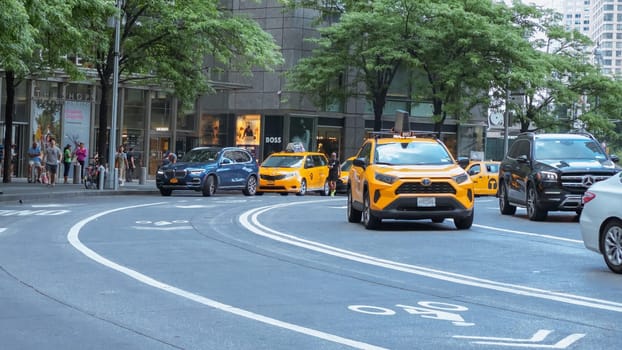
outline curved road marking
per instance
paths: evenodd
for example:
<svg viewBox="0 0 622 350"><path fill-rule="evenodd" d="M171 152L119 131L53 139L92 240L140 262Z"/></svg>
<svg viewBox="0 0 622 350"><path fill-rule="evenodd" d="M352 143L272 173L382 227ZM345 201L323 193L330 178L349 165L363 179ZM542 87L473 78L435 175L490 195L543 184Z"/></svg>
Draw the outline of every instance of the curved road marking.
<svg viewBox="0 0 622 350"><path fill-rule="evenodd" d="M124 274L140 282L150 286L190 300L216 309L260 322L336 343L359 349L372 350L385 350L385 348L380 347L312 329L300 326L258 314L213 300L184 290L162 282L105 258L83 244L79 239L80 229L90 222L98 218L111 213L128 209L164 204L165 202L153 203L112 209L83 219L71 227L68 233L67 238L70 244L79 251L89 258L100 264Z"/></svg>
<svg viewBox="0 0 622 350"><path fill-rule="evenodd" d="M465 285L518 295L527 296L559 302L622 313L622 303L535 288L520 285L505 283L434 269L391 261L371 256L300 238L296 236L280 232L261 224L258 219L259 215L271 210L288 206L303 204L331 201L332 199L277 204L253 209L242 214L239 218L240 223L250 231L260 236L306 249L349 260L394 270L441 280L448 282Z"/></svg>

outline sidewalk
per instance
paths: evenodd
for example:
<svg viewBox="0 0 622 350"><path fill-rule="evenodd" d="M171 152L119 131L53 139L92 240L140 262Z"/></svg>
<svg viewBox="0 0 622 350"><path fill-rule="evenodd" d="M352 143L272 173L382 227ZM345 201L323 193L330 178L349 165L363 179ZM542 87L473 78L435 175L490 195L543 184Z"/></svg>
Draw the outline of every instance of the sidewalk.
<svg viewBox="0 0 622 350"><path fill-rule="evenodd" d="M84 184L73 184L73 180L69 179L67 184L57 183L55 187L48 187L47 185L39 183L28 183L26 178L12 178L12 183L3 183L0 177L0 202L6 202L24 200L32 200L58 198L66 197L83 196L142 194L160 194L155 184L155 180L148 180L143 184L139 184L138 179L131 182L126 182L124 186L120 187L116 190L106 189L102 190L92 189L86 189Z"/></svg>

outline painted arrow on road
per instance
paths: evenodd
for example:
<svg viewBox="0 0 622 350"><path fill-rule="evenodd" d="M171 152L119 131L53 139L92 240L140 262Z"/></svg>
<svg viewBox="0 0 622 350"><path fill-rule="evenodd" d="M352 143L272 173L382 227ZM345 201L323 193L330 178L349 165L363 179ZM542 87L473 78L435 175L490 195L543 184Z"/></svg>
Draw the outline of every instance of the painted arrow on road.
<svg viewBox="0 0 622 350"><path fill-rule="evenodd" d="M550 345L540 343L544 341L548 335L554 331L548 330L538 330L532 337L527 339L513 338L490 337L472 336L464 336L456 335L452 337L455 338L476 340L470 343L486 345L492 345L510 347L536 348L557 349L565 349L577 341L585 336L585 334L579 333L574 333L566 337L554 344Z"/></svg>

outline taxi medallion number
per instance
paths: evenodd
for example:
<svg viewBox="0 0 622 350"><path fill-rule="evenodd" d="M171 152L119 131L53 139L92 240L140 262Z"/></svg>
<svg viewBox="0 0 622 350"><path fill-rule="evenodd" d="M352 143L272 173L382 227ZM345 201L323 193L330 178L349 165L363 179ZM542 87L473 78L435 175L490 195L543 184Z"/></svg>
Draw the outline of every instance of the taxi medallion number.
<svg viewBox="0 0 622 350"><path fill-rule="evenodd" d="M435 197L418 197L417 200L417 206L420 207L434 207L436 206Z"/></svg>

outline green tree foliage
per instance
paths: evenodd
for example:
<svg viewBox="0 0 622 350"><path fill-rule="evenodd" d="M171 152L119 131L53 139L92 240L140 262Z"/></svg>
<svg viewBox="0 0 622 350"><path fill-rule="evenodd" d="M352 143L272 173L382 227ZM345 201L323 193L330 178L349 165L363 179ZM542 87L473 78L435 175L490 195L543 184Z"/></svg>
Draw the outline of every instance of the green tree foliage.
<svg viewBox="0 0 622 350"><path fill-rule="evenodd" d="M283 62L279 49L270 35L262 30L254 20L235 16L219 7L220 2L216 0L193 0L181 1L159 0L125 0L122 4L120 15L122 19L120 38L119 72L121 82L138 81L142 84L157 84L175 94L185 105L193 102L199 94L211 91L210 74L219 69L237 70L248 74L253 66L269 69ZM105 32L109 38L103 41L106 45L98 45L87 59L93 62L98 73L102 96L99 113L98 152L105 155L107 138L108 95L110 97L114 66L114 30L102 28L102 21L90 23L88 30Z"/></svg>
<svg viewBox="0 0 622 350"><path fill-rule="evenodd" d="M56 69L64 69L73 77L77 77L79 72L63 57L69 53L79 51L82 45L92 42L85 39L84 34L77 25L83 20L89 20L83 15L90 16L94 13L105 13L105 3L101 1L65 0L4 0L0 13L0 66L4 71L7 100L5 111L5 130L4 141L5 149L10 149L9 145L13 138L12 131L14 108L15 88L26 77L33 74L44 75ZM9 169L8 163L11 157L5 157L3 171L3 182L10 182ZM75 11L79 8L85 11Z"/></svg>

